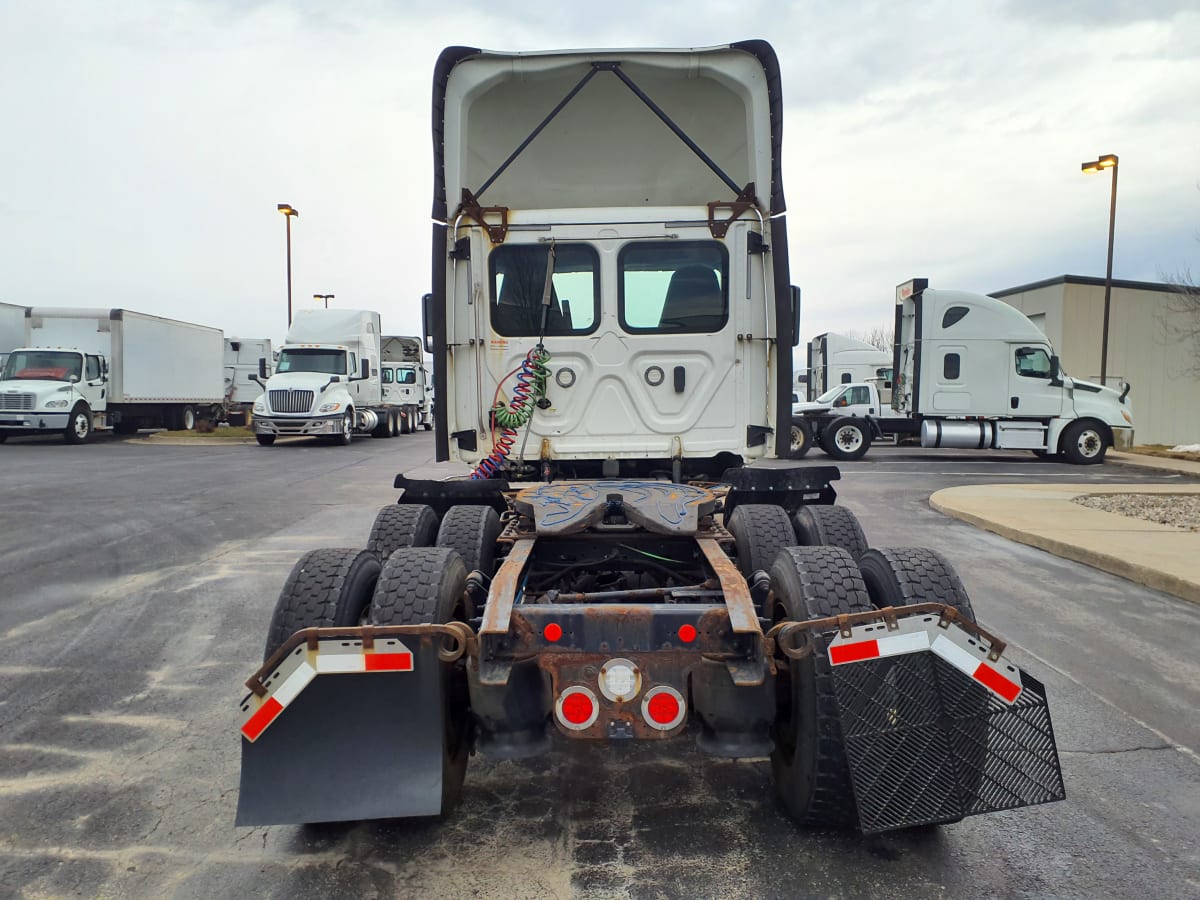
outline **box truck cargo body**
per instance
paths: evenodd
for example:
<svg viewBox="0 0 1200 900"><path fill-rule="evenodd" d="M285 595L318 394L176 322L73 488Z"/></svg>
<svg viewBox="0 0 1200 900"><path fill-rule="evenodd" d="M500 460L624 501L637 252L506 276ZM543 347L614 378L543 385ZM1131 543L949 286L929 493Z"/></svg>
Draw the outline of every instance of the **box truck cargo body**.
<svg viewBox="0 0 1200 900"><path fill-rule="evenodd" d="M122 434L155 427L191 430L199 419L218 415L224 394L222 382L223 338L221 330L126 310L33 307L26 312L26 345L13 349L0 376L0 435L60 432L68 442L85 442L95 430L113 429Z"/></svg>

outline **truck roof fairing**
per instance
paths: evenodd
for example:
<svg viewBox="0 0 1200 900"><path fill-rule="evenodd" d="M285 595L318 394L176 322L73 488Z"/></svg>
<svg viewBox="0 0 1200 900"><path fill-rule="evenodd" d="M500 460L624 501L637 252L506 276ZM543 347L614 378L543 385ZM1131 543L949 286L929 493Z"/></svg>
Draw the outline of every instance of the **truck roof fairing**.
<svg viewBox="0 0 1200 900"><path fill-rule="evenodd" d="M785 212L780 155L782 119L781 81L777 57L768 42L756 40L702 49L557 51L541 53L507 53L449 46L438 58L433 83L434 219L445 223L468 190L480 203L518 209L693 206L734 199L751 182L763 213L774 216ZM654 105L696 145L692 147L653 110Z"/></svg>

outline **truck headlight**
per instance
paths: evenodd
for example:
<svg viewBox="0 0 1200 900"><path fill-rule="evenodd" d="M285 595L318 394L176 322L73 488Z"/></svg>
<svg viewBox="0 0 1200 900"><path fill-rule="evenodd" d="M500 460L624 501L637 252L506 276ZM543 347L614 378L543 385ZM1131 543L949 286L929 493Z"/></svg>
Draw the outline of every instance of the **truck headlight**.
<svg viewBox="0 0 1200 900"><path fill-rule="evenodd" d="M331 403L326 403L320 406L318 411L322 413L335 412L339 410L341 406L341 402L329 402Z"/></svg>
<svg viewBox="0 0 1200 900"><path fill-rule="evenodd" d="M266 408L265 404L260 397L253 405L253 413L266 413Z"/></svg>
<svg viewBox="0 0 1200 900"><path fill-rule="evenodd" d="M65 408L69 403L69 399L62 399L58 400L52 400L48 401L44 404L46 408Z"/></svg>

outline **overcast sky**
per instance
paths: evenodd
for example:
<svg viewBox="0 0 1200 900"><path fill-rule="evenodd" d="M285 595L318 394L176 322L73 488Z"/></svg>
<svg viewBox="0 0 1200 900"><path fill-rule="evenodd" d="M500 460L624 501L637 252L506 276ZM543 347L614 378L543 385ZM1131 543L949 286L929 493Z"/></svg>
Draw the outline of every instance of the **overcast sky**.
<svg viewBox="0 0 1200 900"><path fill-rule="evenodd" d="M379 309L388 333L419 331L419 296L430 288L428 216L431 202L430 87L434 59L450 43L504 50L707 46L760 37L772 41L783 67L785 184L789 210L792 280L804 289L803 337L890 322L895 284L922 275L934 286L989 292L1066 273L1104 276L1110 175L1082 176L1079 163L1109 152L1121 156L1114 277L1154 281L1200 263L1200 5L1196 1L1016 0L1012 2L665 2L541 3L193 0L0 0L0 301L30 305L122 307L218 326L229 335L281 338L286 326L285 223L275 204L292 203L294 304L311 307L313 293L334 293L338 305Z"/></svg>

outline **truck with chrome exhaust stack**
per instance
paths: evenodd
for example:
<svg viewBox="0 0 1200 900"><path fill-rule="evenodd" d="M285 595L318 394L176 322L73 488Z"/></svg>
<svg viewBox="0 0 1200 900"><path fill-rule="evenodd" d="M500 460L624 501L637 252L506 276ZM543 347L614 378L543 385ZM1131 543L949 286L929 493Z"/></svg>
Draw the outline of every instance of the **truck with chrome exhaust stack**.
<svg viewBox="0 0 1200 900"><path fill-rule="evenodd" d="M765 41L751 41L698 50L610 50L512 54L452 46L441 54L434 73L433 289L423 309L439 393L435 429L438 459L459 464L460 477L395 476L400 498L379 510L365 548L311 550L291 570L271 616L263 659L239 705L242 764L238 825L445 815L457 802L471 753L518 759L578 740L604 742L693 740L704 753L733 758L769 758L780 801L799 823L884 831L1060 799L1063 788L1044 688L1008 658L1004 642L976 623L967 592L943 555L921 548L871 549L855 516L836 503L837 468L787 463L798 292L790 287L781 172L781 78L775 53Z"/></svg>

